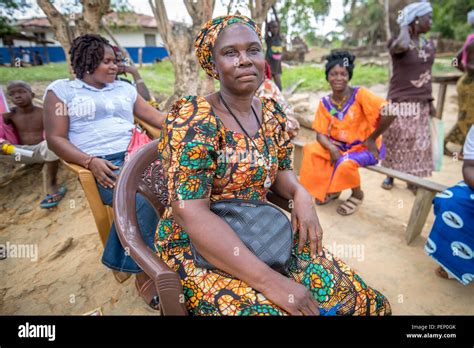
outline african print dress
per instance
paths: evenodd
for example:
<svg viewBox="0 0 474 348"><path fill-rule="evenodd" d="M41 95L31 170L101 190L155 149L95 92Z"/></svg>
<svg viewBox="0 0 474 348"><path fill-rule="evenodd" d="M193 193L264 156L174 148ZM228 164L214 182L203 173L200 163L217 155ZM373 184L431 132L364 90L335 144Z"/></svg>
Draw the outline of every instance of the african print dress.
<svg viewBox="0 0 474 348"><path fill-rule="evenodd" d="M451 142L459 145L463 145L470 128L474 123L474 77L464 72L464 75L459 79L457 84L458 102L459 112L457 121L453 128L451 129L446 137L445 142Z"/></svg>
<svg viewBox="0 0 474 348"><path fill-rule="evenodd" d="M168 203L158 227L155 241L158 255L181 277L188 310L193 315L286 315L287 313L244 282L223 272L198 268L194 266L187 233L174 221L171 201L208 198L212 201L231 198L265 200L268 189L263 186L267 175L266 167L254 166L244 159L232 160L232 155L255 150L249 138L239 133L227 129L203 97L185 97L175 104L168 115L158 147L162 158L169 194ZM324 256L311 259L309 245L300 253L296 252L298 238L296 235L290 268L290 275L296 281L306 286L319 302L322 314L347 315L385 315L391 313L390 305L383 295L367 286L348 266L325 250ZM264 126L252 137L258 151L264 151L268 159L269 155L264 144L265 135L273 163L269 168L271 180L274 181L279 170L291 170L292 147L286 130L285 117L279 105L271 99L261 98Z"/></svg>

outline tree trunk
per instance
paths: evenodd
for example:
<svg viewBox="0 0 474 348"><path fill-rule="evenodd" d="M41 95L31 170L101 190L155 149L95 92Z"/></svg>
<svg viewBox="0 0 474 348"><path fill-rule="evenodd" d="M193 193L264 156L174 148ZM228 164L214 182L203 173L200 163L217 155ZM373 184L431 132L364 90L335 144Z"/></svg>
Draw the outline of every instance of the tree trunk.
<svg viewBox="0 0 474 348"><path fill-rule="evenodd" d="M53 5L51 0L38 0L37 2L40 7L47 17L52 26L55 33L56 40L60 42L65 54L67 63L70 71L71 77L73 76L72 70L70 64L70 57L69 53L73 39L78 36L90 33L99 34L99 28L102 16L106 14L110 6L110 0L81 0L82 8L82 14L78 16L71 14L69 18L67 18L61 14L57 8ZM75 27L70 26L70 21L75 21Z"/></svg>
<svg viewBox="0 0 474 348"><path fill-rule="evenodd" d="M260 28L261 28L267 17L268 12L271 7L275 5L276 1L277 0L249 0L248 2L248 6L251 13L251 17Z"/></svg>
<svg viewBox="0 0 474 348"><path fill-rule="evenodd" d="M172 25L169 21L163 0L148 0L152 9L156 19L158 31L168 52L170 60L174 68L175 78L174 89L174 93L166 102L165 108L168 109L172 103L185 95L197 95L199 84L199 64L195 56L194 49L194 40L204 23L211 18L215 3L215 0L203 0L196 2L192 0L185 0L184 2L188 12L192 19L192 23L191 27L177 23Z"/></svg>
<svg viewBox="0 0 474 348"><path fill-rule="evenodd" d="M72 76L72 72L70 64L70 57L69 53L74 34L71 27L68 24L66 19L49 0L38 0L37 2L40 7L47 17L54 31L56 40L60 42L65 54L67 64L68 64L71 76Z"/></svg>
<svg viewBox="0 0 474 348"><path fill-rule="evenodd" d="M385 28L387 40L389 40L391 36L390 21L390 7L389 0L384 0L384 12L385 24ZM390 54L389 57L389 65L388 63L389 69L389 81L391 78L393 73L392 60Z"/></svg>
<svg viewBox="0 0 474 348"><path fill-rule="evenodd" d="M83 27L82 32L77 32L77 36L89 33L99 33L100 26L102 17L108 12L110 5L110 0L81 0L84 26Z"/></svg>

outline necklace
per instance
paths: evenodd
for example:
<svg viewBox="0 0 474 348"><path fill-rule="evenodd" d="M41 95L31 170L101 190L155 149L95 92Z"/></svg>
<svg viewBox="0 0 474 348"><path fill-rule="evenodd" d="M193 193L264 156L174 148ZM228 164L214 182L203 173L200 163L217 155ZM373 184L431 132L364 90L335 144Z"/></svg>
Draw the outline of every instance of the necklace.
<svg viewBox="0 0 474 348"><path fill-rule="evenodd" d="M333 96L331 96L331 100L334 105L335 105L338 110L342 110L344 105L346 102L348 98L348 96L344 96L341 101L340 103L336 102Z"/></svg>
<svg viewBox="0 0 474 348"><path fill-rule="evenodd" d="M229 113L234 119L245 134L250 140L257 151L259 156L257 163L260 166L264 166L267 172L266 178L264 184L264 188L269 188L272 184L270 176L270 172L272 160L272 156L271 156L269 147L266 140L265 129L264 127L263 137L265 146L269 155L268 159L258 148L252 137L249 136L249 135L238 119L234 114L224 99L220 92L218 92L219 97L225 107ZM256 119L259 126L259 130L263 127L259 120L255 109L251 106L252 111Z"/></svg>
<svg viewBox="0 0 474 348"><path fill-rule="evenodd" d="M430 54L425 51L425 49L427 46L427 41L424 37L420 37L418 41L418 47L411 38L410 43L411 48L415 48L417 51L419 59L420 58L424 60L425 63L430 56Z"/></svg>
<svg viewBox="0 0 474 348"><path fill-rule="evenodd" d="M330 98L331 100L331 102L333 105L332 109L330 110L330 114L334 116L335 114L340 120L343 116L343 110L344 106L348 99L348 97L347 95L343 96L342 100L339 103L335 101L335 100L332 94Z"/></svg>

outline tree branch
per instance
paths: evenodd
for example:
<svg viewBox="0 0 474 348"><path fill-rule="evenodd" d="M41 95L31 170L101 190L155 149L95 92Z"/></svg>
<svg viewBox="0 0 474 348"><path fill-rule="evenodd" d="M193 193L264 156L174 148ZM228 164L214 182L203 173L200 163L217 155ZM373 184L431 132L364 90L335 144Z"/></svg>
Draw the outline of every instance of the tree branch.
<svg viewBox="0 0 474 348"><path fill-rule="evenodd" d="M172 45L171 28L163 0L155 0L155 6L153 7L154 11L155 18L157 23L157 28L159 33L168 49L170 49ZM152 4L152 0L149 0L150 4Z"/></svg>

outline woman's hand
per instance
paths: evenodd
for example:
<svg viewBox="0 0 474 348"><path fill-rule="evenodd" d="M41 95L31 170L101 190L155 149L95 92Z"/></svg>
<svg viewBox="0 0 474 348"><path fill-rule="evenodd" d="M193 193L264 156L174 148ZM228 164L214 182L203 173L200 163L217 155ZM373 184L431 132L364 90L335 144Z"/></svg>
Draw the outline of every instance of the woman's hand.
<svg viewBox="0 0 474 348"><path fill-rule="evenodd" d="M89 165L90 170L101 186L105 188L114 188L115 184L115 180L117 179L117 174L113 173L113 170L119 169L119 167L106 160L98 158L93 158Z"/></svg>
<svg viewBox="0 0 474 348"><path fill-rule="evenodd" d="M319 309L319 304L306 287L296 282L295 281L280 274L276 274L271 281L269 286L263 289L262 292L265 296L269 300L286 311L291 315L305 315L309 316L312 315L316 316L320 314Z"/></svg>
<svg viewBox="0 0 474 348"><path fill-rule="evenodd" d="M372 154L377 161L379 158L379 150L377 146L376 142L373 138L369 137L363 144L365 145Z"/></svg>
<svg viewBox="0 0 474 348"><path fill-rule="evenodd" d="M121 63L120 63L117 65L118 69L118 74L130 73L132 76L138 73L138 72L137 68L133 65L129 65Z"/></svg>
<svg viewBox="0 0 474 348"><path fill-rule="evenodd" d="M334 147L331 147L329 151L330 151L330 161L331 165L333 165L338 161L341 156L341 154L339 150L336 146L332 146Z"/></svg>
<svg viewBox="0 0 474 348"><path fill-rule="evenodd" d="M323 231L320 225L318 217L316 213L311 195L301 186L296 191L293 200L294 204L291 215L293 230L299 232L299 238L298 251L301 252L306 242L309 241L311 254L313 258L317 255L321 256L323 252L322 245Z"/></svg>

